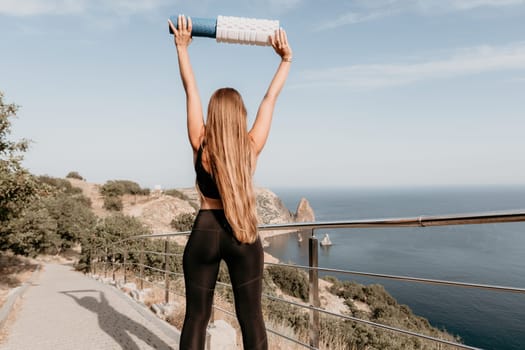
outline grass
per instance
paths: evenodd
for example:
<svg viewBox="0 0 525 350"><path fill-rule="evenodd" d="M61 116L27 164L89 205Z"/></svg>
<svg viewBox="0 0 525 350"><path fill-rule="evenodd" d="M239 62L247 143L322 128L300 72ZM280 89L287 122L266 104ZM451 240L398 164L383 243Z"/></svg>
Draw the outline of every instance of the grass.
<svg viewBox="0 0 525 350"><path fill-rule="evenodd" d="M29 279L39 263L32 259L19 256L6 252L0 252L0 307L4 304L11 289L12 289L21 285Z"/></svg>
<svg viewBox="0 0 525 350"><path fill-rule="evenodd" d="M22 257L6 252L0 252L0 309L7 300L10 291L28 281L39 264L33 259ZM6 339L8 326L12 321L17 308L15 303L15 308L11 310L11 312L7 319L7 321L2 330L0 330L0 343Z"/></svg>

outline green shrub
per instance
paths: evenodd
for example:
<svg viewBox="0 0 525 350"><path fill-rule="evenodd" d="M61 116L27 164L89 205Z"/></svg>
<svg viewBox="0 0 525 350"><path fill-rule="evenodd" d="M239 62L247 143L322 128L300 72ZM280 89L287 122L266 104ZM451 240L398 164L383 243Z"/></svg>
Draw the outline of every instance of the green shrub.
<svg viewBox="0 0 525 350"><path fill-rule="evenodd" d="M111 211L121 211L123 208L123 203L121 198L117 196L106 196L108 197L104 197L104 203L103 205L104 209Z"/></svg>
<svg viewBox="0 0 525 350"><path fill-rule="evenodd" d="M300 298L305 301L308 300L309 291L308 282L308 278L304 272L295 268L284 266L277 266L271 265L267 269L270 275L275 284L280 287L283 292L291 296L295 297Z"/></svg>
<svg viewBox="0 0 525 350"><path fill-rule="evenodd" d="M333 284L329 292L345 299L345 304L350 308L352 316L398 328L404 329L444 339L458 341L460 340L447 333L432 327L426 319L413 314L407 306L398 304L396 300L386 291L382 285L374 284L367 286L348 281L340 281L334 278L329 278ZM352 332L348 331L340 332L340 334L345 334L344 341L350 348L354 347L358 349L434 349L435 344L412 337L408 337L360 324L347 323L342 324L351 324ZM353 301L366 301L372 312L359 311ZM453 349L445 346L441 349ZM335 330L335 324L331 326Z"/></svg>
<svg viewBox="0 0 525 350"><path fill-rule="evenodd" d="M185 194L180 191L176 189L168 189L163 192L163 193L170 196L184 200L188 201L189 199Z"/></svg>
<svg viewBox="0 0 525 350"><path fill-rule="evenodd" d="M277 300L266 300L264 309L269 318L280 323L282 323L286 326L293 328L294 331L299 334L304 333L307 331L309 323L309 317L308 313L301 309L296 306L291 305Z"/></svg>
<svg viewBox="0 0 525 350"><path fill-rule="evenodd" d="M46 175L41 175L43 176L38 176L37 180L41 183L51 186L55 190L69 194L80 194L83 192L80 188L72 186L70 182L66 180L61 178L57 178Z"/></svg>
<svg viewBox="0 0 525 350"><path fill-rule="evenodd" d="M75 171L73 171L69 172L66 176L66 178L71 178L80 180L84 180L84 179L79 173Z"/></svg>
<svg viewBox="0 0 525 350"><path fill-rule="evenodd" d="M183 213L181 214L180 214L171 221L170 226L176 230L180 232L189 231L192 229L195 218L195 214L193 213Z"/></svg>
<svg viewBox="0 0 525 350"><path fill-rule="evenodd" d="M352 300L356 300L364 302L367 302L366 286L357 283L352 281L339 281L334 278L330 280L333 284L330 290L331 293L345 299L345 300L349 301L349 304L353 304Z"/></svg>
<svg viewBox="0 0 525 350"><path fill-rule="evenodd" d="M135 182L127 180L110 180L105 183L101 188L100 192L104 197L117 196L121 196L125 194L138 195L148 195L151 191L148 189L142 189L139 184Z"/></svg>

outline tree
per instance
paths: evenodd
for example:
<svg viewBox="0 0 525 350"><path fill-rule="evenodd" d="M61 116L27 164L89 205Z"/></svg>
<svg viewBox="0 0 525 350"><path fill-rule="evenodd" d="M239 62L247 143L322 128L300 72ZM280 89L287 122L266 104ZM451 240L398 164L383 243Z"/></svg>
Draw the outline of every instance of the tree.
<svg viewBox="0 0 525 350"><path fill-rule="evenodd" d="M17 218L23 210L34 198L37 192L37 183L35 179L27 170L22 167L21 162L23 158L23 153L28 149L29 140L12 141L7 138L11 132L11 118L15 118L18 107L14 104L6 104L3 99L4 94L0 91L0 251L8 249L14 232L10 221Z"/></svg>
<svg viewBox="0 0 525 350"><path fill-rule="evenodd" d="M34 257L42 253L55 254L59 252L61 244L61 240L57 232L57 222L50 215L43 203L39 201L35 201L23 210L19 216L9 221L8 226L12 233L6 237L9 249L16 254Z"/></svg>
<svg viewBox="0 0 525 350"><path fill-rule="evenodd" d="M138 183L128 180L109 180L101 187L100 191L102 195L106 197L117 196L121 196L125 194L138 195L148 195L150 191L147 189L142 189Z"/></svg>
<svg viewBox="0 0 525 350"><path fill-rule="evenodd" d="M176 230L180 232L189 231L192 229L194 221L195 221L195 214L191 213L181 213L170 222L170 226Z"/></svg>
<svg viewBox="0 0 525 350"><path fill-rule="evenodd" d="M106 196L108 197L104 197L104 201L103 208L110 211L122 211L123 207L123 203L121 197L119 196Z"/></svg>
<svg viewBox="0 0 525 350"><path fill-rule="evenodd" d="M84 180L84 178L76 171L73 171L69 172L66 176L66 178L71 178L80 180Z"/></svg>
<svg viewBox="0 0 525 350"><path fill-rule="evenodd" d="M122 258L122 249L126 248L131 251L138 251L141 245L141 241L133 240L127 241L114 246L112 244L133 236L151 234L151 230L142 224L137 218L124 215L119 213L105 218L98 222L92 234L82 237L81 242L82 251L81 256L76 268L84 271L89 270L90 262L96 259L105 258L114 253L119 262ZM130 259L133 260L133 253L131 253ZM108 251L104 250L109 247Z"/></svg>
<svg viewBox="0 0 525 350"><path fill-rule="evenodd" d="M56 254L80 241L82 237L91 235L95 227L96 219L90 208L90 200L82 194L81 189L72 186L69 181L48 176L33 177L21 164L23 154L28 148L28 140L12 141L8 139L11 129L11 118L16 117L17 106L13 104L4 104L3 95L0 91L0 251L11 250L16 254L36 256L41 253L49 253Z"/></svg>
<svg viewBox="0 0 525 350"><path fill-rule="evenodd" d="M80 242L82 237L86 237L92 233L96 224L96 218L90 208L82 199L82 197L77 197L64 193L60 193L56 195L45 199L44 198L43 202L49 214L56 222L56 234L60 239L60 243L57 248L59 253L64 249L70 248L75 243Z"/></svg>

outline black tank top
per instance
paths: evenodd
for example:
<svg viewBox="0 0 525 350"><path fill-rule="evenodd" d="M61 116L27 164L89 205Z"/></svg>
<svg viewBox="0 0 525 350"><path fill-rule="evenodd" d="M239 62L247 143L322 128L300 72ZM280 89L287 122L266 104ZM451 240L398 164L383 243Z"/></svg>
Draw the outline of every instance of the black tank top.
<svg viewBox="0 0 525 350"><path fill-rule="evenodd" d="M221 197L217 186L211 174L206 171L202 164L202 155L203 149L201 144L198 151L195 166L197 184L201 193L206 197L214 199L221 199Z"/></svg>

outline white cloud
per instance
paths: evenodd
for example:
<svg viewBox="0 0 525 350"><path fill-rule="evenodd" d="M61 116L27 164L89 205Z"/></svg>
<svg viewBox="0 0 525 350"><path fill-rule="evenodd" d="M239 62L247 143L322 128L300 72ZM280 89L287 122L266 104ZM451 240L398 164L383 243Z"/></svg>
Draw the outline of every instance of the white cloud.
<svg viewBox="0 0 525 350"><path fill-rule="evenodd" d="M50 0L46 1L40 0L2 0L0 3L0 14L4 14L18 16L27 16L41 14L58 14L60 15L65 14L78 13L84 11L85 7L85 1L81 0Z"/></svg>
<svg viewBox="0 0 525 350"><path fill-rule="evenodd" d="M162 6L170 3L169 0L113 0L109 1L101 1L104 3L108 2L108 8L118 11L130 12L132 13L136 12L149 10L153 10Z"/></svg>
<svg viewBox="0 0 525 350"><path fill-rule="evenodd" d="M317 26L317 30L324 30L357 23L375 20L403 13L414 13L426 15L432 15L453 12L472 10L478 8L489 7L493 8L525 5L525 0L378 0L374 1L356 0L352 5L352 10L343 14L334 20L324 22Z"/></svg>
<svg viewBox="0 0 525 350"><path fill-rule="evenodd" d="M425 80L450 78L496 71L517 70L525 70L525 43L517 43L512 45L501 47L484 46L459 50L445 58L411 63L368 64L347 66L318 70L305 71L301 75L302 79L298 86L344 86L359 89L370 89L404 85Z"/></svg>
<svg viewBox="0 0 525 350"><path fill-rule="evenodd" d="M516 5L521 5L525 4L525 0L457 0L453 1L446 1L450 6L454 7L459 10L466 10L481 7L498 7Z"/></svg>
<svg viewBox="0 0 525 350"><path fill-rule="evenodd" d="M380 10L374 11L367 13L350 12L345 14L334 20L329 22L325 22L321 24L317 27L317 31L335 28L342 26L375 20L393 15L400 11L388 10L384 10Z"/></svg>
<svg viewBox="0 0 525 350"><path fill-rule="evenodd" d="M97 12L122 13L127 14L142 11L153 10L167 4L169 0L75 0L0 0L0 14L16 16L54 15L79 14L92 11Z"/></svg>
<svg viewBox="0 0 525 350"><path fill-rule="evenodd" d="M525 83L525 76L521 77L514 77L509 79L508 81L514 83Z"/></svg>

